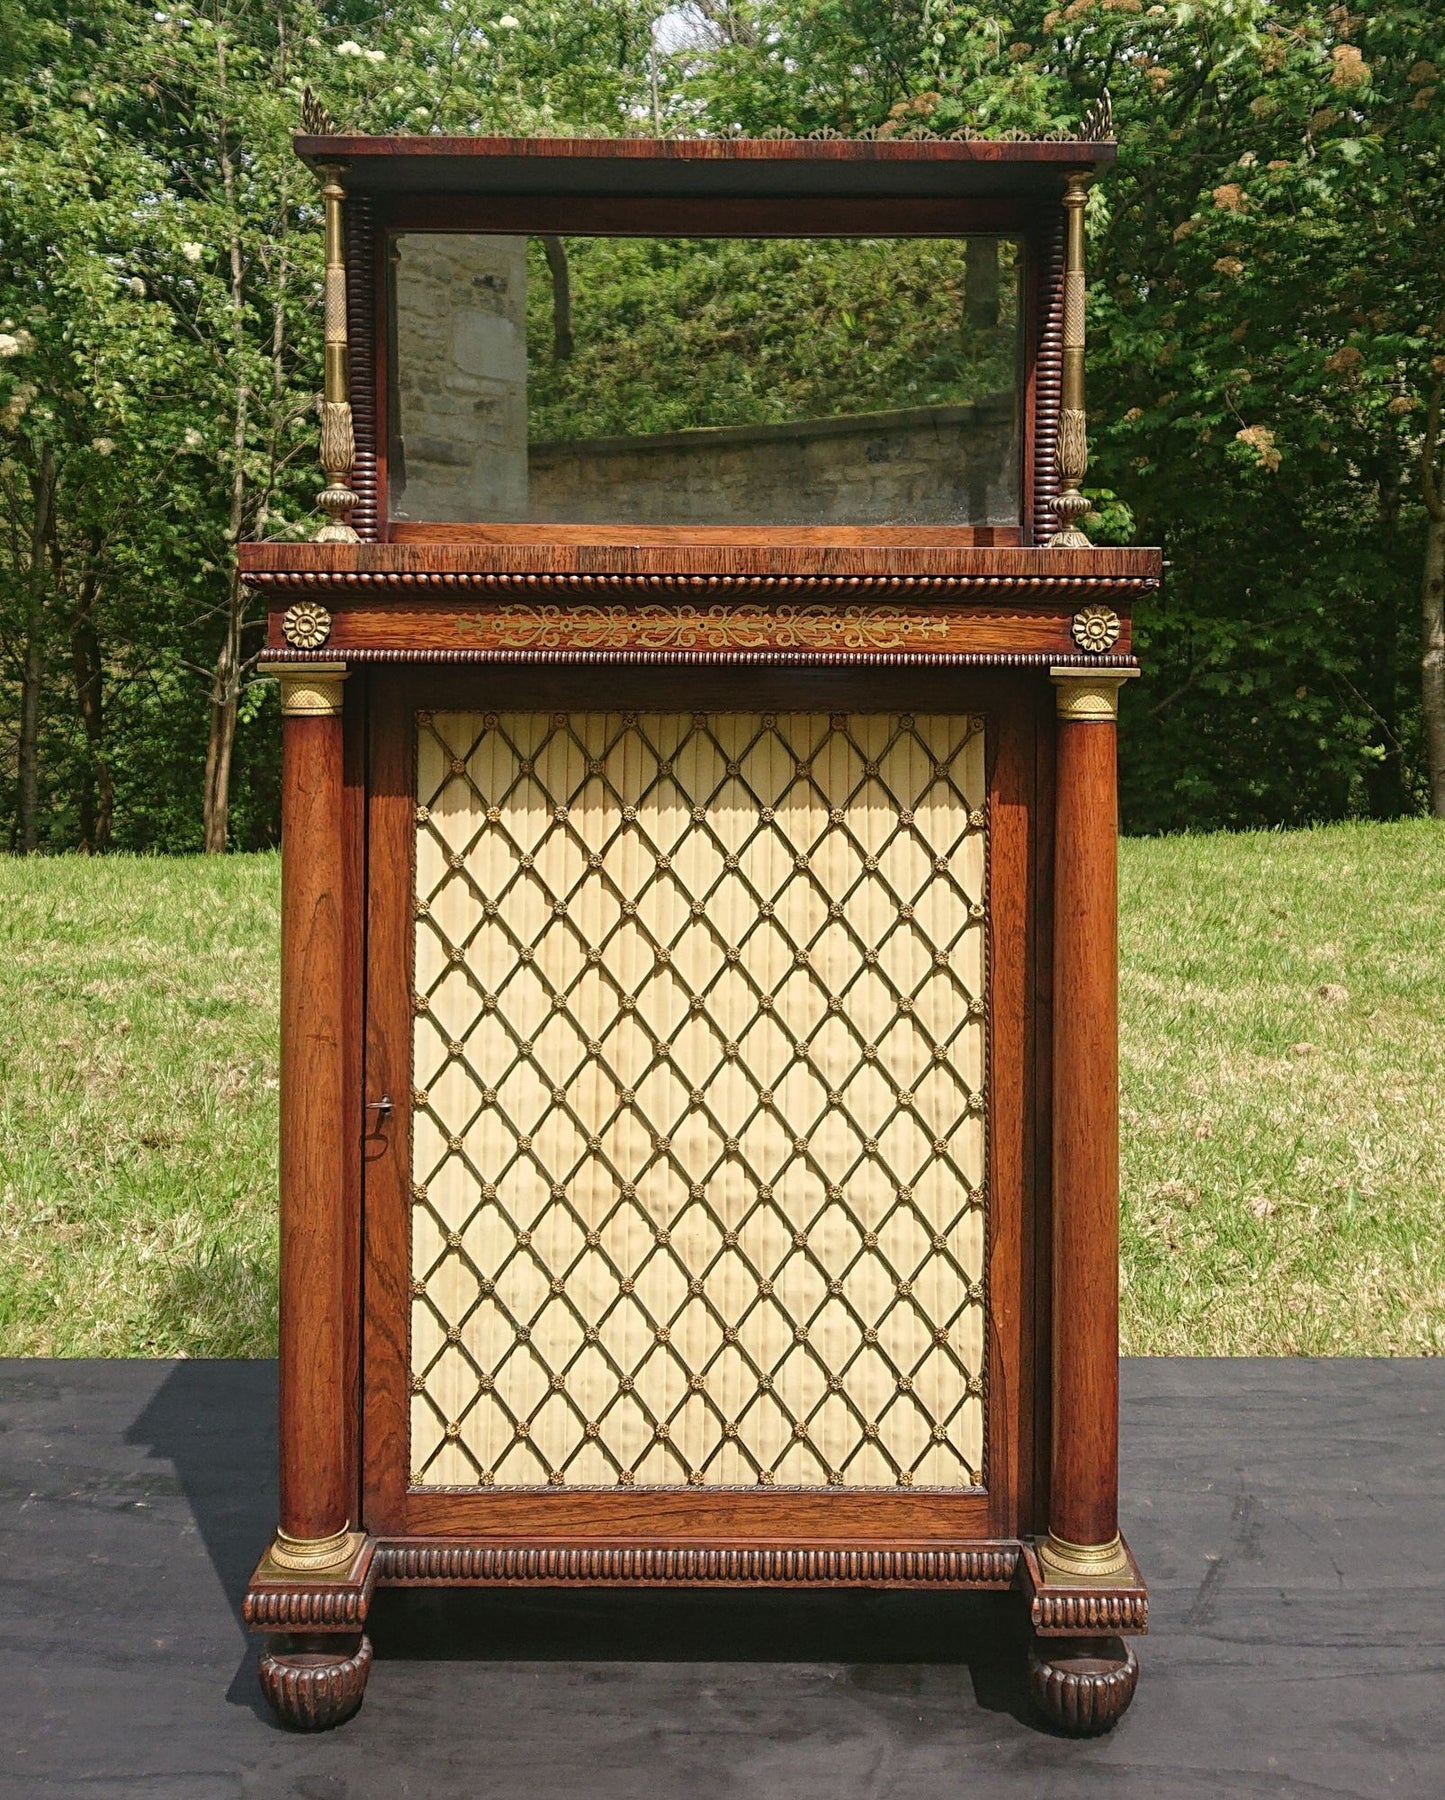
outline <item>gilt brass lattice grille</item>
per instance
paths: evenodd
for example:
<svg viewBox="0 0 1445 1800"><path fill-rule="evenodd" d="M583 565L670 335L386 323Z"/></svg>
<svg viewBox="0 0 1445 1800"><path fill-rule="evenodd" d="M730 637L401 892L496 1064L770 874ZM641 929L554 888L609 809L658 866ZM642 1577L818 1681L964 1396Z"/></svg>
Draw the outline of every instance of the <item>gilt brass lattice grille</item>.
<svg viewBox="0 0 1445 1800"><path fill-rule="evenodd" d="M894 714L454 713L418 715L410 1476L415 1487L691 1485L975 1486L983 1464L985 906L984 725L979 717Z"/></svg>

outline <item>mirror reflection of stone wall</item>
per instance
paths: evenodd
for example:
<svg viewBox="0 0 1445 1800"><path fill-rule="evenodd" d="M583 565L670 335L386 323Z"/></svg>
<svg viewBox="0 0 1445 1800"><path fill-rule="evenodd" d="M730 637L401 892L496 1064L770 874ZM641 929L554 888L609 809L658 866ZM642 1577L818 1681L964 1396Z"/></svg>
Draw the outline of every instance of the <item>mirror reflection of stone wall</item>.
<svg viewBox="0 0 1445 1800"><path fill-rule="evenodd" d="M794 240L436 236L406 233L395 240L391 516L397 520L682 525L1017 525L1020 511L1020 311L1016 245L998 238Z"/></svg>
<svg viewBox="0 0 1445 1800"><path fill-rule="evenodd" d="M532 444L530 455L530 519L551 522L702 525L1017 524L1018 512L1012 411L1005 396L971 406L908 409L779 424Z"/></svg>
<svg viewBox="0 0 1445 1800"><path fill-rule="evenodd" d="M394 334L392 390L396 397L390 457L393 466L391 515L396 519L472 521L527 517L527 240L519 236L415 233L398 236L393 247Z"/></svg>

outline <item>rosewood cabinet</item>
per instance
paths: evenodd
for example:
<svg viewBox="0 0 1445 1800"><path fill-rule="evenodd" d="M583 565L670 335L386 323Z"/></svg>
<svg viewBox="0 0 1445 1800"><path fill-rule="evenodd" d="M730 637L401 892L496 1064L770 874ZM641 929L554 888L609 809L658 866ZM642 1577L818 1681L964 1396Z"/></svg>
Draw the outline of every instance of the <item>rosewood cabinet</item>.
<svg viewBox="0 0 1445 1800"><path fill-rule="evenodd" d="M1157 551L1093 547L1083 532L1083 198L1114 150L1101 115L1077 139L876 141L373 139L332 134L318 115L297 150L322 176L327 222L324 526L314 542L243 545L242 577L265 598L284 718L280 1521L246 1598L269 1699L292 1724L334 1725L358 1705L371 1661L365 1619L377 1585L849 1586L1016 1590L1031 1623L1030 1684L1043 1713L1075 1733L1107 1729L1130 1701L1148 1600L1117 1522L1116 694L1132 672L1131 604L1159 583Z"/></svg>

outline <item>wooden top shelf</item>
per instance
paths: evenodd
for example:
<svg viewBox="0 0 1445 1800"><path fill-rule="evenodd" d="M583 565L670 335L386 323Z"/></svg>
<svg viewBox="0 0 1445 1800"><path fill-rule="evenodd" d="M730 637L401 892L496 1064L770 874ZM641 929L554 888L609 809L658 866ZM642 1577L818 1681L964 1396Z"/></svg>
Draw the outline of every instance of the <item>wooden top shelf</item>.
<svg viewBox="0 0 1445 1800"><path fill-rule="evenodd" d="M576 195L712 197L1057 197L1065 172L1111 165L1118 147L1110 140L1035 139L1019 141L976 139L755 139L547 138L329 135L300 135L294 141L297 154L311 166L342 166L351 192L403 195Z"/></svg>
<svg viewBox="0 0 1445 1800"><path fill-rule="evenodd" d="M1078 551L976 544L935 529L759 530L613 528L491 527L452 541L354 544L244 543L238 547L242 578L260 584L310 582L347 587L469 584L479 579L551 580L642 579L700 585L739 585L770 577L845 589L850 582L904 584L913 579L968 590L1081 590L1097 585L1146 593L1157 586L1162 562L1157 548L1101 546Z"/></svg>

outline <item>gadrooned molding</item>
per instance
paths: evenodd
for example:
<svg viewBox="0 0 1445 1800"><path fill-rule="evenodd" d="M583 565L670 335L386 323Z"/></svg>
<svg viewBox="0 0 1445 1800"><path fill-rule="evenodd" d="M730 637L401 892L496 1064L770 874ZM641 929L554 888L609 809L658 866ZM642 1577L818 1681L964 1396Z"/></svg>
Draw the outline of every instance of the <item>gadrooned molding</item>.
<svg viewBox="0 0 1445 1800"><path fill-rule="evenodd" d="M284 1632L359 1629L364 1623L369 1609L370 1587L346 1588L252 1588L243 1600L243 1620L250 1629Z"/></svg>
<svg viewBox="0 0 1445 1800"><path fill-rule="evenodd" d="M1116 1593L1086 1592L1049 1593L1035 1591L1030 1607L1030 1618L1035 1630L1049 1634L1061 1633L1083 1635L1098 1633L1119 1634L1144 1634L1148 1628L1148 1597L1141 1591Z"/></svg>
<svg viewBox="0 0 1445 1800"><path fill-rule="evenodd" d="M1046 670L1075 664L1093 671L1117 668L1133 672L1138 667L1132 656L1107 659L1064 656L1047 652L976 652L749 650L566 649L346 647L331 650L330 656L344 655L348 664L437 664L614 665L722 667L748 665L860 668L937 668L984 667ZM257 662L265 669L278 662L296 665L305 659L280 647L262 651Z"/></svg>
<svg viewBox="0 0 1445 1800"><path fill-rule="evenodd" d="M385 1584L520 1583L524 1582L583 1583L845 1585L879 1583L1004 1588L1014 1579L1019 1552L1013 1545L941 1549L770 1548L444 1545L438 1544L381 1544L376 1553L376 1580Z"/></svg>
<svg viewBox="0 0 1445 1800"><path fill-rule="evenodd" d="M1159 588L1159 578L1151 576L1034 575L807 575L616 572L476 571L250 570L240 576L246 586L286 591L406 589L442 591L540 589L579 592L645 590L673 593L771 591L782 592L859 591L955 593L993 592L1106 593L1136 596Z"/></svg>

